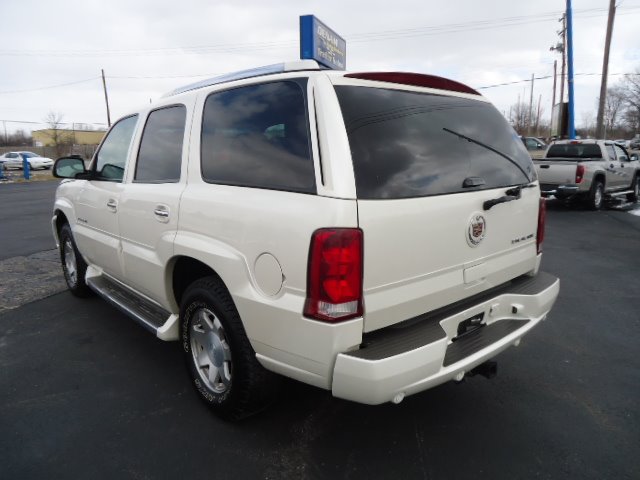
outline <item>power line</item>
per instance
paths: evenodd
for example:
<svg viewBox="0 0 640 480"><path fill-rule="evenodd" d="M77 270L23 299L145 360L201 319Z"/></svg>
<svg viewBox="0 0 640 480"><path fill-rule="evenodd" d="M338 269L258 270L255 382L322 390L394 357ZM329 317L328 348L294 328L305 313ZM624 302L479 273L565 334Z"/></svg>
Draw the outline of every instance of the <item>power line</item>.
<svg viewBox="0 0 640 480"><path fill-rule="evenodd" d="M531 82L531 79L523 79L514 81L507 82L474 88L477 90L487 89L492 88L512 85ZM640 75L640 73L636 72L632 72L626 73L622 72L620 73L609 73L608 76L633 75ZM601 76L603 73L576 73L575 76ZM541 80L551 78L553 78L553 75L546 75L544 76L534 77L534 80Z"/></svg>
<svg viewBox="0 0 640 480"><path fill-rule="evenodd" d="M60 88L96 80L102 78L99 76L87 79L59 84L12 91L0 91L0 95L5 94L26 93L50 89ZM207 77L217 75L221 75L221 73L209 73L205 74L184 75L170 76L108 76L105 78L114 79L161 79L184 78ZM514 81L484 86L475 88L479 90L512 85L531 81L531 79L522 79ZM610 76L629 75L640 75L640 73L635 72L621 73L611 73ZM576 76L591 76L602 75L601 73L577 73ZM552 78L552 75L543 75L545 76L534 77L534 80L540 80Z"/></svg>
<svg viewBox="0 0 640 480"><path fill-rule="evenodd" d="M34 88L8 91L0 91L0 94L6 94L23 93L36 91L64 87L92 81L101 77L92 77L87 79L81 80L60 84L53 85Z"/></svg>
<svg viewBox="0 0 640 480"><path fill-rule="evenodd" d="M208 45L141 49L65 50L0 50L0 56L53 56L64 57L129 56L182 55L186 53L200 54L213 53L235 53L249 50L258 51L268 49L296 47L297 41L274 42L220 44ZM514 26L555 20L561 12L554 11L544 13L475 21L380 31L358 33L345 36L350 43L367 43L377 41L394 40L419 36L428 36ZM576 14L585 18L600 16L606 13L607 8L592 8L588 9L576 10ZM640 6L619 7L630 13L636 13Z"/></svg>

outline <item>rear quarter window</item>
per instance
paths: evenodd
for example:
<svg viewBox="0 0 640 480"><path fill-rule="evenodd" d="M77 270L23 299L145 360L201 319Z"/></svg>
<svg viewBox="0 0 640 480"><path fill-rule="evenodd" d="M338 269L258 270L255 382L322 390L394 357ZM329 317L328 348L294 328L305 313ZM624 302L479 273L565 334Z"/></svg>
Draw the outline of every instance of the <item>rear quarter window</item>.
<svg viewBox="0 0 640 480"><path fill-rule="evenodd" d="M316 193L315 176L312 155L306 101L306 79L266 83L236 88L211 94L205 102L202 129L201 152L201 164L203 180L211 183L308 193Z"/></svg>
<svg viewBox="0 0 640 480"><path fill-rule="evenodd" d="M528 183L535 177L532 161L523 143L501 114L490 104L484 101L458 97L376 88L349 86L337 86L336 91L345 121L354 167L358 197L365 199L386 199L420 197L470 191L462 186L467 177L479 177L485 182L481 188L486 189Z"/></svg>

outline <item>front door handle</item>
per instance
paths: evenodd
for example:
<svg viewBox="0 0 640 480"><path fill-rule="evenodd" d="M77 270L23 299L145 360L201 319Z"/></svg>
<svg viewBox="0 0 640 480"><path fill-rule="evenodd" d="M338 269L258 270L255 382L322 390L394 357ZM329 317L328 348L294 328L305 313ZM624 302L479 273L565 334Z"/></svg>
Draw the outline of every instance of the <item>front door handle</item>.
<svg viewBox="0 0 640 480"><path fill-rule="evenodd" d="M109 199L106 205L109 210L113 212L117 212L117 201L114 199Z"/></svg>

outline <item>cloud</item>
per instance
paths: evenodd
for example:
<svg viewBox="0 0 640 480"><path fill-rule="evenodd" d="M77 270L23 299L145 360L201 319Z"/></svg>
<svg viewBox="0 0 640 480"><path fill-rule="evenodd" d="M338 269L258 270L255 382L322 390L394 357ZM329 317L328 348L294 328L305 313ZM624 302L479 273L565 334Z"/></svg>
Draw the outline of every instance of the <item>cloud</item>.
<svg viewBox="0 0 640 480"><path fill-rule="evenodd" d="M313 13L348 40L348 68L354 70L402 70L443 75L479 87L548 75L559 56L549 51L549 46L557 41L556 31L563 2L544 0L529 3L495 0L486 3L469 0L435 4L411 0L352 2L329 0L322 2L281 1L271 2L248 0L242 2L191 0L179 2L113 0L107 3L98 0L45 2L26 0L0 4L0 15L3 19L3 43L0 49L3 74L0 78L0 92L29 89L95 77L95 81L60 88L12 94L0 94L0 119L41 121L49 110L61 111L69 122L102 123L106 117L101 83L98 77L102 68L106 71L113 119L177 86L201 79L198 74L212 75L298 58L298 16ZM607 6L597 0L581 1L575 15L575 72L596 73L601 70ZM612 48L610 73L631 72L640 62L640 43L636 26L640 8L623 4L616 19ZM528 82L481 91L503 111L528 93ZM595 107L600 77L577 76L575 82L578 113ZM550 111L552 80L535 81L534 98L541 94L548 115ZM26 127L10 123L8 128ZM47 55L34 55L45 50Z"/></svg>

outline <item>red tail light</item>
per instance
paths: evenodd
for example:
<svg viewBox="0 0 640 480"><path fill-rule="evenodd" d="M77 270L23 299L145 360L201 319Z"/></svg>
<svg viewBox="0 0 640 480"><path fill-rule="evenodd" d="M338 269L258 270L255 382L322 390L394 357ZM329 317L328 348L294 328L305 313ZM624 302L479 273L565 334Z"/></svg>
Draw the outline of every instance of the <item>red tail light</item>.
<svg viewBox="0 0 640 480"><path fill-rule="evenodd" d="M544 198L540 198L538 217L538 223L536 241L537 248L537 252L539 255L542 251L542 244L544 240L545 229L546 215L546 204Z"/></svg>
<svg viewBox="0 0 640 480"><path fill-rule="evenodd" d="M580 164L578 164L576 170L576 172L575 183L578 184L582 182L585 170L585 169L584 165Z"/></svg>
<svg viewBox="0 0 640 480"><path fill-rule="evenodd" d="M308 269L307 294L304 311L306 317L333 323L363 315L362 288L363 256L363 233L360 229L342 228L334 229L321 229L314 232L311 241Z"/></svg>

